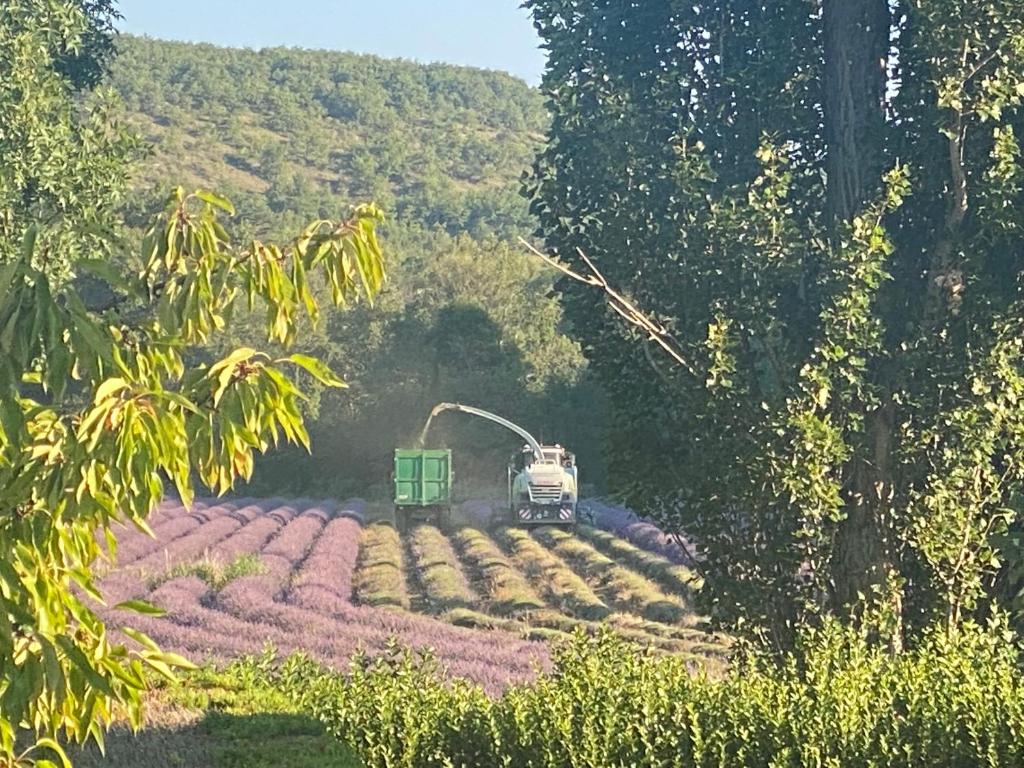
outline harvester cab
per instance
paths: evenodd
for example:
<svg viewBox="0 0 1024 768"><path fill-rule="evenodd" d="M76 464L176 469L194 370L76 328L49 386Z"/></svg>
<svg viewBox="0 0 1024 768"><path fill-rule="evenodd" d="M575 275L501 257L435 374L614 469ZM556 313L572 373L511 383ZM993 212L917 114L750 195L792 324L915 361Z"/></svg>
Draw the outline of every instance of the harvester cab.
<svg viewBox="0 0 1024 768"><path fill-rule="evenodd" d="M523 524L574 524L576 520L576 510L578 498L577 471L575 456L558 444L552 445L541 445L541 458L537 458L533 449L528 445L510 461L508 469L508 488L509 509L512 522Z"/></svg>

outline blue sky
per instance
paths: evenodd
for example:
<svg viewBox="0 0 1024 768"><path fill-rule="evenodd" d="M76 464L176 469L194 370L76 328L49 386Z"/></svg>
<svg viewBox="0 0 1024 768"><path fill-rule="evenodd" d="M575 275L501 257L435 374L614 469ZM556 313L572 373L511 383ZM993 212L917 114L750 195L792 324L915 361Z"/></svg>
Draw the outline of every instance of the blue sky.
<svg viewBox="0 0 1024 768"><path fill-rule="evenodd" d="M427 62L439 61L508 71L536 85L543 71L544 58L527 12L520 8L517 0L122 0L117 4L125 18L120 26L123 31L152 37L246 47L287 46L355 51Z"/></svg>

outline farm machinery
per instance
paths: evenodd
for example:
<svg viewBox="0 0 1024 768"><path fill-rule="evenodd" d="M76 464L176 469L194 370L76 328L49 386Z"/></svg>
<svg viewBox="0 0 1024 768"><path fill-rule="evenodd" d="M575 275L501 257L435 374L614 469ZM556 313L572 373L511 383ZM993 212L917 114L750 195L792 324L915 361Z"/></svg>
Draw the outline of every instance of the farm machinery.
<svg viewBox="0 0 1024 768"><path fill-rule="evenodd" d="M523 448L511 457L507 469L507 506L501 522L528 526L537 525L573 526L577 523L578 473L575 456L560 445L542 445L526 430L510 421L488 411L455 403L441 403L433 409L419 438L419 445L423 446L433 419L443 412L452 411L482 418L502 426L516 434L525 441ZM445 525L451 510L453 477L451 450L420 449L396 449L395 454L394 475L396 519L401 527L407 527L410 521L420 519L434 519Z"/></svg>

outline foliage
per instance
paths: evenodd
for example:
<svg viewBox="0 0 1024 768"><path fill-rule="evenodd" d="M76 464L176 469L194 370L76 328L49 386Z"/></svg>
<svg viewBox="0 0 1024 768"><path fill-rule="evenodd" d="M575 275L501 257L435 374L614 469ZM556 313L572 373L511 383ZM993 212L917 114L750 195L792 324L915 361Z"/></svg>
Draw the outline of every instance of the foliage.
<svg viewBox="0 0 1024 768"><path fill-rule="evenodd" d="M51 72L55 56L74 48L87 26L85 19L67 4L45 0L14 0L0 9L0 105L3 117L0 150L4 165L0 171L0 243L7 264L29 236L34 238L33 266L57 281L67 279L69 263L85 257L97 259L108 255L113 247L108 233L117 226L115 213L125 198L129 160L139 154L138 142L113 120L108 100L100 100L87 115L79 115L69 92L68 83ZM45 224L30 235L30 230L36 223ZM4 274L5 287L13 276Z"/></svg>
<svg viewBox="0 0 1024 768"><path fill-rule="evenodd" d="M603 398L586 371L582 352L567 337L550 275L508 243L536 226L517 190L546 123L543 101L535 90L504 74L443 65L423 65L344 53L283 50L245 51L121 36L110 83L125 101L127 117L155 146L135 184L140 193L131 210L146 212L146 193L153 180L182 179L227 192L243 214L243 226L260 235L288 232L305 220L332 210L350 195L369 194L396 214L382 228L382 239L392 256L389 284L373 311L349 313L301 335L300 350L327 359L351 386L343 391L311 392L310 431L320 449L312 460L302 451L283 451L262 462L251 494L385 496L392 449L416 435L430 409L439 401L460 400L496 410L577 450L586 483L603 483ZM450 420L435 436L456 451L460 491L487 493L504 484L503 465L516 444L503 432L465 420ZM245 321L250 330L229 336L221 345L254 346L260 323Z"/></svg>
<svg viewBox="0 0 1024 768"><path fill-rule="evenodd" d="M53 747L57 730L74 739L102 739L103 728L121 707L138 724L144 668L164 673L184 661L128 629L129 646L111 637L93 609L100 598L91 571L98 558L117 549L111 526L119 521L146 528L145 518L164 494L166 477L188 501L195 476L221 493L252 473L253 455L281 441L308 441L297 404L302 394L285 370L293 366L330 386L340 383L321 362L299 355L277 359L244 347L215 362L185 367L184 355L226 328L235 305L244 301L265 311L268 337L282 343L293 340L298 315L315 320L320 306L310 280L329 286L335 306L378 293L384 276L374 227L379 215L374 207L359 208L347 222L316 221L285 248L254 242L247 248L236 247L217 217L232 206L217 194L175 192L133 256L120 248L113 211L123 188L125 154L132 146L99 111L82 117L73 105L70 83L54 72L56 58L74 48L87 23L75 5L46 0L18 0L0 10L0 99L4 163L0 188L0 488L0 757L31 762L38 753L32 749L16 756L15 732L25 726L38 736L38 747ZM105 299L85 290L84 274L103 286ZM117 249L127 267L114 270L104 256ZM121 608L152 613L146 604L128 600Z"/></svg>
<svg viewBox="0 0 1024 768"><path fill-rule="evenodd" d="M580 271L579 247L612 286L648 312L686 365L677 365L610 309L600 291L565 279L562 286L568 321L613 401L616 458L611 484L639 512L696 538L705 579L703 594L718 619L786 646L796 626L825 612L866 617L892 642L940 616L951 626L978 609L1000 564L995 542L1017 519L1024 461L1019 401L1024 372L1021 354L1021 101L1024 94L1024 11L1018 2L825 2L819 14L799 0L767 4L647 2L532 0L528 4L551 56L544 86L553 114L548 146L538 157L528 191L549 248ZM865 71L842 79L866 55ZM848 13L876 14L870 22L852 20Z"/></svg>
<svg viewBox="0 0 1024 768"><path fill-rule="evenodd" d="M803 638L783 666L752 659L719 681L694 676L679 657L644 654L607 635L597 638L577 637L559 652L554 671L495 700L466 684L445 682L436 675L436 660L400 650L371 662L357 657L348 677L322 669L304 657L293 657L275 670L268 657L248 664L268 675L305 710L321 719L333 734L352 745L369 768L377 766L687 766L841 765L845 766L1016 765L1024 756L1017 732L1022 726L1022 681L1015 652L998 631L970 627L953 639L932 631L920 648L894 658L851 631L831 625Z"/></svg>
<svg viewBox="0 0 1024 768"><path fill-rule="evenodd" d="M538 93L510 75L442 64L424 65L349 53L273 48L259 51L170 42L120 35L109 82L124 101L135 125L156 145L148 176L223 189L247 214L249 227L262 235L291 231L307 218L336 209L340 201L370 197L393 212L396 220L480 238L495 234L508 239L532 228L525 202L516 194L515 183L541 141L546 116Z"/></svg>
<svg viewBox="0 0 1024 768"><path fill-rule="evenodd" d="M115 50L114 39L116 22L122 18L114 4L114 0L78 0L78 5L85 17L86 25L80 37L73 48L63 51L55 61L56 70L62 75L78 90L97 87L108 72Z"/></svg>

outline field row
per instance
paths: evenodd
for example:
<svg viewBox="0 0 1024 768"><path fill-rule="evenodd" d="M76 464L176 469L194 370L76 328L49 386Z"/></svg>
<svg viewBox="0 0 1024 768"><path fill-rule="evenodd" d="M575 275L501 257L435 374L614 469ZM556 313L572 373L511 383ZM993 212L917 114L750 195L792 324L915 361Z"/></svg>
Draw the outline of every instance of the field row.
<svg viewBox="0 0 1024 768"><path fill-rule="evenodd" d="M155 540L133 529L120 531L117 567L105 576L102 586L109 604L132 598L147 598L169 610L166 618L132 617L130 622L165 646L197 657L228 658L259 651L269 642L283 652L302 648L341 668L358 648L373 654L386 648L391 637L416 648L432 647L452 674L473 679L494 691L527 678L548 664L548 640L581 628L590 632L605 624L621 635L666 651L717 661L725 645L699 629L690 605L690 578L685 568L609 534L585 528L578 537L563 531L500 529L491 535L468 526L446 535L432 525L417 526L403 539L389 523L362 524L362 502L343 504L244 499L227 503L197 502L190 511L171 504L163 505L151 519ZM117 624L126 617L107 616Z"/></svg>

